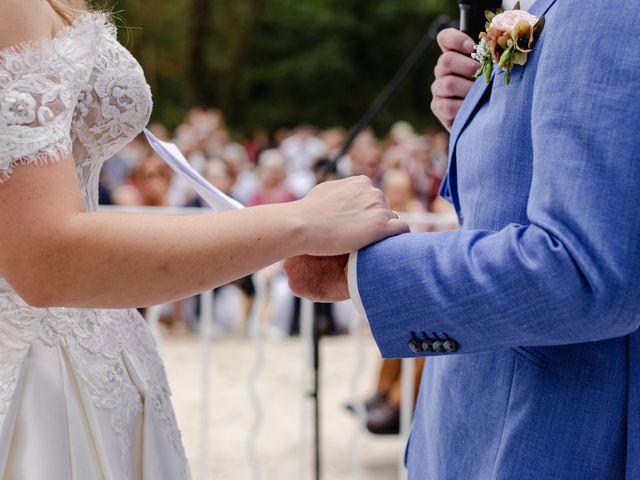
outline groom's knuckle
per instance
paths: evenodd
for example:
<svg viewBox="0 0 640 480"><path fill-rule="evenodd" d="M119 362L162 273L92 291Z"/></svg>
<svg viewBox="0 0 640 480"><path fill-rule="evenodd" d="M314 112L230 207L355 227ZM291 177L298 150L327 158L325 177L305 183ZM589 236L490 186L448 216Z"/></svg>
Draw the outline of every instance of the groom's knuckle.
<svg viewBox="0 0 640 480"><path fill-rule="evenodd" d="M431 84L431 88L430 89L433 97L436 97L440 95L438 95L439 83L439 79L437 79Z"/></svg>
<svg viewBox="0 0 640 480"><path fill-rule="evenodd" d="M451 40L450 42L451 36L451 29L445 29L440 31L437 35L437 42L441 49L443 50L451 48Z"/></svg>
<svg viewBox="0 0 640 480"><path fill-rule="evenodd" d="M447 101L443 103L443 108L445 112L445 114L448 118L452 118L455 117L457 108L455 102L451 101Z"/></svg>
<svg viewBox="0 0 640 480"><path fill-rule="evenodd" d="M453 71L453 70L455 66L455 54L452 52L446 52L441 55L441 56L439 60L444 70L449 71Z"/></svg>
<svg viewBox="0 0 640 480"><path fill-rule="evenodd" d="M457 80L454 76L448 75L450 76L443 77L442 81L444 90L446 95L448 96L452 95L455 90L457 84Z"/></svg>
<svg viewBox="0 0 640 480"><path fill-rule="evenodd" d="M435 97L433 100L433 106L434 110L438 112L440 114L444 113L444 109L443 107L446 101L446 100L441 97Z"/></svg>

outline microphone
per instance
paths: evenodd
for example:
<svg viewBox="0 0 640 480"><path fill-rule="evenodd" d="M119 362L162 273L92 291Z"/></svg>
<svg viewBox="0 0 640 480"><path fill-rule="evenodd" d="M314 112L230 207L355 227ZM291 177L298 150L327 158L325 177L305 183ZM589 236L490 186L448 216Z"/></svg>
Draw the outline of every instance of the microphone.
<svg viewBox="0 0 640 480"><path fill-rule="evenodd" d="M489 10L494 11L502 6L502 0L458 0L460 11L460 30L469 35L474 41L478 41L480 33L485 30L486 19L484 14L485 10Z"/></svg>

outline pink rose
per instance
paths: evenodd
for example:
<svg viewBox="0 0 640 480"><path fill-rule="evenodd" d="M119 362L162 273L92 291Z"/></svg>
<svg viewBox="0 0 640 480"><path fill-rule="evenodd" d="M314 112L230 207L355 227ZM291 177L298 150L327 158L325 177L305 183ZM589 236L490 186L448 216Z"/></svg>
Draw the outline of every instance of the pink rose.
<svg viewBox="0 0 640 480"><path fill-rule="evenodd" d="M524 21L528 22L533 27L538 22L538 18L522 10L509 10L497 15L492 19L491 26L499 30L507 31L511 31L519 22Z"/></svg>

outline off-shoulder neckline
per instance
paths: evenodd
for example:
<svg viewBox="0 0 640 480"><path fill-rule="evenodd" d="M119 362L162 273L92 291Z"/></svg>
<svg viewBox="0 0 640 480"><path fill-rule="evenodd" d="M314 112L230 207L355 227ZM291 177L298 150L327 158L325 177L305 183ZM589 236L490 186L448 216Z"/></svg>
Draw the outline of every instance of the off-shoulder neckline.
<svg viewBox="0 0 640 480"><path fill-rule="evenodd" d="M65 25L59 29L50 37L44 37L36 39L25 40L11 46L0 49L0 60L9 56L24 54L26 52L31 51L48 46L52 47L62 40L71 36L71 34L78 30L83 26L87 24L88 21L93 19L100 20L103 24L107 24L107 17L103 12L93 11L79 13L70 24Z"/></svg>

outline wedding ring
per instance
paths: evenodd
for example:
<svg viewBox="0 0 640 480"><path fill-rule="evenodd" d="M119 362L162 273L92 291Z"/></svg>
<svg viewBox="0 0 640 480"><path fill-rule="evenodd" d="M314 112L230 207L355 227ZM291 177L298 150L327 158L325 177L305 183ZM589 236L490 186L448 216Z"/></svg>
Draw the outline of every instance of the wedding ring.
<svg viewBox="0 0 640 480"><path fill-rule="evenodd" d="M397 211L391 210L393 211L391 211L395 219L399 219L400 217L400 216Z"/></svg>

